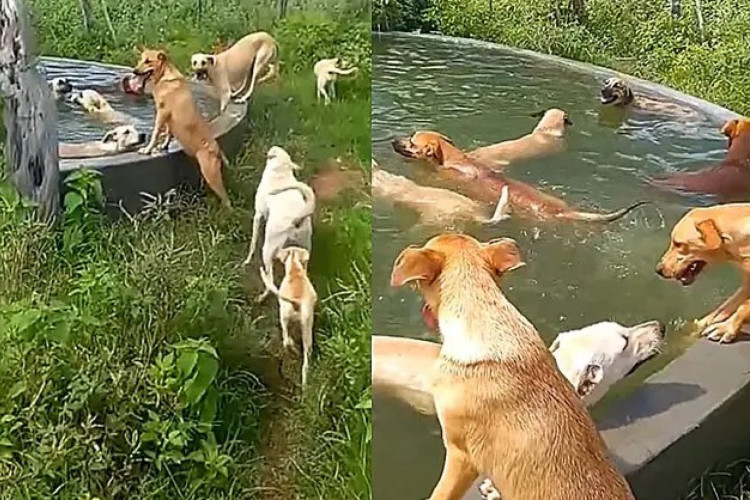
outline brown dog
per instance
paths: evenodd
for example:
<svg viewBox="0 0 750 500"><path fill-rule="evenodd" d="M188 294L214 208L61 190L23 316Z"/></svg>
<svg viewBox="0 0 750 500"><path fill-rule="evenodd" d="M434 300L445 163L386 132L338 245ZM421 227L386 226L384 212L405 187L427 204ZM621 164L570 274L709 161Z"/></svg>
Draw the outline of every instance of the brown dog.
<svg viewBox="0 0 750 500"><path fill-rule="evenodd" d="M144 154L152 154L160 137L164 138L164 148L168 143L172 135L178 140L186 154L195 158L198 162L203 177L208 185L227 207L231 205L223 183L222 175L223 153L214 137L210 126L197 110L194 99L188 84L184 77L170 61L166 51L146 49L142 52L138 65L133 69L143 88L146 82L153 81L153 95L156 107L155 126L149 143L140 151Z"/></svg>
<svg viewBox="0 0 750 500"><path fill-rule="evenodd" d="M392 286L415 285L425 301L424 316L436 318L443 341L434 371L432 391L447 453L442 475L429 500L459 500L481 473L488 476L502 493L505 500L569 500L572 493L577 500L634 500L627 483L608 458L605 445L578 396L560 372L553 357L532 325L505 297L495 282L496 277L523 265L517 244L512 240L503 238L483 244L466 235L445 233L431 239L422 248L408 247L396 258L391 277Z"/></svg>
<svg viewBox="0 0 750 500"><path fill-rule="evenodd" d="M728 262L740 267L742 277L742 284L739 290L716 309L696 323L701 334L712 340L728 343L734 341L739 334L743 324L750 319L750 203L717 205L710 207L692 209L674 226L669 247L661 259L656 269L657 273L665 278L675 280L686 286L692 284L700 272L709 264Z"/></svg>
<svg viewBox="0 0 750 500"><path fill-rule="evenodd" d="M541 113L536 113L532 116L541 116L540 121L531 133L517 139L505 141L476 149L466 155L475 161L496 169L501 168L510 163L522 161L563 151L566 146L565 134L567 126L571 126L572 122L564 111L554 108Z"/></svg>
<svg viewBox="0 0 750 500"><path fill-rule="evenodd" d="M510 179L477 162L455 146L451 140L440 133L429 131L418 131L410 136L392 141L393 149L404 158L426 160L440 167L443 176L455 183L465 185L471 196L483 202L495 202L500 199L504 188L507 186L509 197L504 210L506 214L518 214L523 217L538 220L566 220L596 222L610 222L621 218L634 209L645 203L639 202L611 213L595 213L583 211L568 205L563 200L542 192L531 186L522 182Z"/></svg>
<svg viewBox="0 0 750 500"><path fill-rule="evenodd" d="M673 191L716 195L721 201L744 201L750 193L750 120L744 119L733 119L725 123L720 132L729 138L727 157L717 165L701 171L675 174L665 178L655 179L651 182L656 186Z"/></svg>

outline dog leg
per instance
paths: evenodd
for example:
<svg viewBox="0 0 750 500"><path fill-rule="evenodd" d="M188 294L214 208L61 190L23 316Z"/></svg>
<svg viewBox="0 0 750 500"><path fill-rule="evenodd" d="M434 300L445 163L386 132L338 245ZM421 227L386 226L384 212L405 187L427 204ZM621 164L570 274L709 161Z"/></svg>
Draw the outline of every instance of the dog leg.
<svg viewBox="0 0 750 500"><path fill-rule="evenodd" d="M465 452L451 445L447 450L445 464L439 481L428 500L461 500L478 476L478 472L471 464Z"/></svg>
<svg viewBox="0 0 750 500"><path fill-rule="evenodd" d="M139 153L144 154L151 154L155 148L160 132L164 127L168 120L165 112L161 112L161 113L157 110L154 127L153 129L151 138L148 144L144 148L139 149Z"/></svg>
<svg viewBox="0 0 750 500"><path fill-rule="evenodd" d="M160 135L159 143L155 146L155 150L159 151L163 151L167 150L172 139L172 136L168 124L161 129Z"/></svg>
<svg viewBox="0 0 750 500"><path fill-rule="evenodd" d="M716 341L723 343L731 343L737 338L744 323L750 319L750 300L746 300L741 303L735 312L724 321L717 322L711 325L702 332L702 335L707 336L709 340Z"/></svg>
<svg viewBox="0 0 750 500"><path fill-rule="evenodd" d="M252 229L251 240L248 254L246 258L243 263L243 267L244 266L250 265L257 243L258 236L262 219L262 215L258 212L256 212L253 217L253 224Z"/></svg>
<svg viewBox="0 0 750 500"><path fill-rule="evenodd" d="M222 172L222 161L220 152L204 149L199 150L196 154L196 158L199 164L200 170L203 177L209 187L220 199L224 206L230 207L231 203L229 199L223 183Z"/></svg>
<svg viewBox="0 0 750 500"><path fill-rule="evenodd" d="M712 325L727 320L737 309L742 303L750 298L750 275L743 275L743 283L739 289L715 310L697 322L696 326L702 335Z"/></svg>
<svg viewBox="0 0 750 500"><path fill-rule="evenodd" d="M264 243L263 250L263 254L262 258L263 262L262 266L262 270L269 279L270 282L275 284L274 281L274 264L273 260L280 249L280 245L271 247L270 245ZM267 298L270 293L270 289L266 286L264 290L259 296L257 300L258 303L262 302Z"/></svg>
<svg viewBox="0 0 750 500"><path fill-rule="evenodd" d="M510 217L507 213L508 204L509 198L509 189L507 185L504 185L502 188L500 197L492 218L490 220L491 223L495 223L509 218Z"/></svg>
<svg viewBox="0 0 750 500"><path fill-rule="evenodd" d="M335 78L331 80L330 85L330 89L331 97L332 99L336 99L336 82Z"/></svg>
<svg viewBox="0 0 750 500"><path fill-rule="evenodd" d="M304 389L307 385L307 379L309 367L309 360L312 352L313 344L313 314L311 311L310 314L304 318L302 336L303 355L302 372L302 388Z"/></svg>
<svg viewBox="0 0 750 500"><path fill-rule="evenodd" d="M239 99L235 102L241 103L245 103L248 101L252 94L258 78L258 73L261 68L261 63L260 65L257 55L252 70L250 77L250 84L248 89L246 93Z"/></svg>

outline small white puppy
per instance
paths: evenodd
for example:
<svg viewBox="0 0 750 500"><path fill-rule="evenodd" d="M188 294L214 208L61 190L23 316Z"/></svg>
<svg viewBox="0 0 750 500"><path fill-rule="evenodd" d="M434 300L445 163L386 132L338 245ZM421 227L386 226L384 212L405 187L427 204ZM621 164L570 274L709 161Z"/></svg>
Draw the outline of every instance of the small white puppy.
<svg viewBox="0 0 750 500"><path fill-rule="evenodd" d="M285 275L278 289L274 285L271 276L261 268L260 275L267 288L279 298L279 313L284 348L291 349L295 348L295 343L290 334L290 330L295 327L299 328L301 338L303 358L301 380L303 390L306 386L309 367L309 359L311 355L313 346L313 335L314 311L317 300L317 294L307 274L307 267L309 259L309 251L303 248L292 246L281 250L276 254L277 259L283 263L285 268Z"/></svg>
<svg viewBox="0 0 750 500"><path fill-rule="evenodd" d="M292 161L288 153L282 148L276 146L269 148L265 168L255 195L255 208L250 247L244 266L250 263L254 254L262 221L265 219L265 234L262 252L263 269L273 282L273 262L280 250L289 246L297 246L311 251L312 235L312 217L315 207L315 195L310 187L295 178L294 171L302 168ZM261 301L266 298L270 291L268 286L257 300Z"/></svg>
<svg viewBox="0 0 750 500"><path fill-rule="evenodd" d="M73 103L80 105L86 112L98 120L106 124L110 124L125 125L134 123L134 118L124 113L114 110L105 98L99 92L90 89L86 89L81 91L70 94L68 100Z"/></svg>
<svg viewBox="0 0 750 500"><path fill-rule="evenodd" d="M73 87L69 80L63 77L57 77L52 79L49 83L55 101L58 101L73 91Z"/></svg>
<svg viewBox="0 0 750 500"><path fill-rule="evenodd" d="M125 125L116 127L105 134L100 140L80 143L71 143L61 142L59 145L59 155L61 159L72 158L88 158L133 151L140 145L145 144L147 137L145 133L139 133L134 125Z"/></svg>
<svg viewBox="0 0 750 500"><path fill-rule="evenodd" d="M331 59L322 59L315 64L313 69L316 78L317 88L317 95L318 101L323 96L325 105L329 104L332 98L336 98L335 84L338 76L354 76L357 72L357 68L342 69L343 61L339 58L333 58Z"/></svg>

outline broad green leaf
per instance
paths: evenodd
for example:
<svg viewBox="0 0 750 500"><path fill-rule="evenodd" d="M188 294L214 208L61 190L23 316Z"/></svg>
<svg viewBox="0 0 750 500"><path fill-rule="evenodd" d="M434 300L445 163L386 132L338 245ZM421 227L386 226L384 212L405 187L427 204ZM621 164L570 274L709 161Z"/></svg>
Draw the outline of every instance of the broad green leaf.
<svg viewBox="0 0 750 500"><path fill-rule="evenodd" d="M207 355L200 355L198 360L196 373L187 384L185 388L185 395L188 403L192 405L196 404L201 399L212 382L213 382L218 371L219 364L217 359Z"/></svg>
<svg viewBox="0 0 750 500"><path fill-rule="evenodd" d="M41 318L41 312L37 309L30 309L15 314L12 318L12 324L17 328L19 332L23 332L30 327L37 321Z"/></svg>
<svg viewBox="0 0 750 500"><path fill-rule="evenodd" d="M199 357L197 352L193 351L187 351L182 353L178 359L177 364L179 371L183 378L188 378L193 371L197 363Z"/></svg>
<svg viewBox="0 0 750 500"><path fill-rule="evenodd" d="M209 387L203 400L201 413L200 417L200 421L205 424L212 424L216 415L219 396L217 391L214 387Z"/></svg>

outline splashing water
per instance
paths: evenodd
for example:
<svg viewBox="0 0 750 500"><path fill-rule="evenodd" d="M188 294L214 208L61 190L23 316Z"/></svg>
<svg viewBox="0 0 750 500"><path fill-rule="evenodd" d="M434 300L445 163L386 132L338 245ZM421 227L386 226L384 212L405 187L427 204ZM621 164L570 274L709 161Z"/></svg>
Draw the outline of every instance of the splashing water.
<svg viewBox="0 0 750 500"><path fill-rule="evenodd" d="M0 90L4 98L4 123L6 131L6 146L5 151L9 178L19 191L38 205L40 216L46 219L53 217L58 210L60 201L59 188L58 147L56 107L50 91L45 81L36 69L36 59L33 54L29 17L22 0L0 0Z"/></svg>

